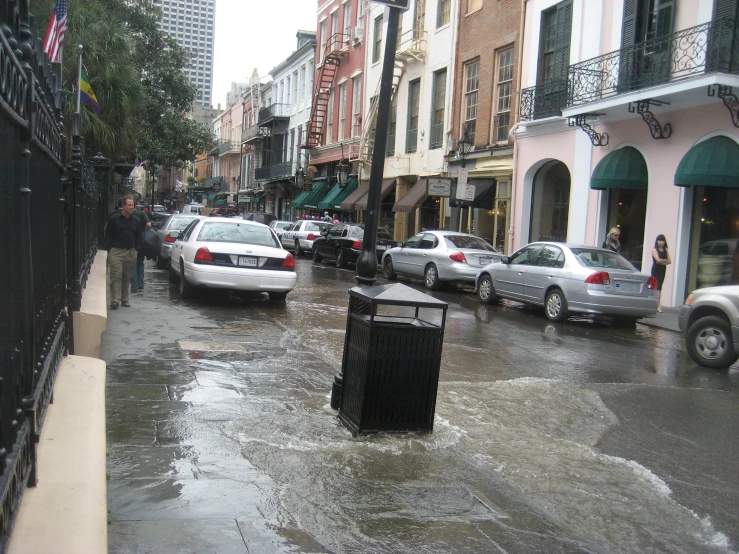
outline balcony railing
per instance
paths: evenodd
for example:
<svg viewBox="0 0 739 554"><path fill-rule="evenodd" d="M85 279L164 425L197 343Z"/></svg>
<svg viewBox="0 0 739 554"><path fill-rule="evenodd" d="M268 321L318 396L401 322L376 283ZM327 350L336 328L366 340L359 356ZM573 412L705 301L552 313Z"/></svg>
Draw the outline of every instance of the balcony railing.
<svg viewBox="0 0 739 554"><path fill-rule="evenodd" d="M255 125L242 130L242 142L248 142L259 139L269 136L269 132L267 128Z"/></svg>
<svg viewBox="0 0 739 554"><path fill-rule="evenodd" d="M277 164L262 167L255 169L255 180L266 180L279 179L293 176L296 168L294 162L282 162Z"/></svg>
<svg viewBox="0 0 739 554"><path fill-rule="evenodd" d="M527 88L521 90L521 97L519 107L519 117L520 121L529 121L549 117L560 116L567 99L568 84L566 80L562 79L560 80L552 80L536 86Z"/></svg>
<svg viewBox="0 0 739 554"><path fill-rule="evenodd" d="M407 61L411 59L415 59L419 61L424 61L427 49L427 39L428 33L422 30L412 29L398 37L396 49L396 58Z"/></svg>
<svg viewBox="0 0 739 554"><path fill-rule="evenodd" d="M240 153L241 147L239 143L234 141L224 141L219 145L220 154L223 155L229 153Z"/></svg>
<svg viewBox="0 0 739 554"><path fill-rule="evenodd" d="M276 103L259 110L259 119L258 124L260 125L267 124L276 119L283 118L290 118L291 105L289 104Z"/></svg>
<svg viewBox="0 0 739 554"><path fill-rule="evenodd" d="M570 91L568 97L568 106L573 106L669 82L677 81L701 75L719 72L728 73L739 73L739 45L736 26L732 18L724 18L662 36L570 66L569 71Z"/></svg>

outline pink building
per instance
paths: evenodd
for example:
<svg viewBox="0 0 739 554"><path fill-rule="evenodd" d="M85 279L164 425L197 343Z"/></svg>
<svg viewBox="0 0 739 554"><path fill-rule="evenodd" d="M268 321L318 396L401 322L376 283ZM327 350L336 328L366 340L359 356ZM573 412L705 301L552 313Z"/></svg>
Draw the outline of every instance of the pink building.
<svg viewBox="0 0 739 554"><path fill-rule="evenodd" d="M651 254L657 234L665 234L674 263L668 267L662 295L663 306L680 305L693 288L735 281L739 274L739 205L739 116L731 87L739 87L739 38L736 33L737 4L732 0L529 0L525 5L523 28L524 41L519 70L521 87L519 122L515 127L514 186L511 209L513 217L509 230L509 252L541 238L600 246L612 226L621 229L622 255L649 274L652 265Z"/></svg>

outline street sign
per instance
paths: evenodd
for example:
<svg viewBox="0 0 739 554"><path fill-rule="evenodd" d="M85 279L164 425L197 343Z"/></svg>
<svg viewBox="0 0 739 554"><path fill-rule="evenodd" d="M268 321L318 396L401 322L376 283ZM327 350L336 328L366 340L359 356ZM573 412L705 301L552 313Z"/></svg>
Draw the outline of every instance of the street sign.
<svg viewBox="0 0 739 554"><path fill-rule="evenodd" d="M407 9L409 8L409 0L371 0L378 3L398 8Z"/></svg>
<svg viewBox="0 0 739 554"><path fill-rule="evenodd" d="M450 197L451 195L451 179L447 178L430 178L428 182L428 186L427 193L429 196Z"/></svg>
<svg viewBox="0 0 739 554"><path fill-rule="evenodd" d="M468 180L468 176L469 172L466 168L459 168L457 176L457 184L456 199L461 200L465 200L466 194L466 189Z"/></svg>
<svg viewBox="0 0 739 554"><path fill-rule="evenodd" d="M302 184L303 191L310 192L312 191L312 188L313 180L308 178L304 178Z"/></svg>

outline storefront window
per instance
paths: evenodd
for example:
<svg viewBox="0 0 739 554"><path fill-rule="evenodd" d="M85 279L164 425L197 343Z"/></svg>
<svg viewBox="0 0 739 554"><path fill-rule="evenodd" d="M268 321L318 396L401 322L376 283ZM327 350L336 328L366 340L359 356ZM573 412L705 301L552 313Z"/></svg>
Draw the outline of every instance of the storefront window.
<svg viewBox="0 0 739 554"><path fill-rule="evenodd" d="M707 186L705 187L695 187L695 198L691 242L690 266L688 284L689 290L710 286L732 284L739 284L739 189Z"/></svg>
<svg viewBox="0 0 739 554"><path fill-rule="evenodd" d="M644 231L646 216L647 190L619 189L609 189L607 192L609 200L608 223L606 229L617 227L621 230L620 240L622 255L634 265L637 269L641 270L642 262L642 256L645 245ZM651 251L652 243L646 244L647 250ZM601 242L606 237L601 237Z"/></svg>
<svg viewBox="0 0 739 554"><path fill-rule="evenodd" d="M540 169L535 178L533 191L530 241L546 240L557 241L565 241L567 237L570 193L570 174L566 166L561 162L551 162Z"/></svg>

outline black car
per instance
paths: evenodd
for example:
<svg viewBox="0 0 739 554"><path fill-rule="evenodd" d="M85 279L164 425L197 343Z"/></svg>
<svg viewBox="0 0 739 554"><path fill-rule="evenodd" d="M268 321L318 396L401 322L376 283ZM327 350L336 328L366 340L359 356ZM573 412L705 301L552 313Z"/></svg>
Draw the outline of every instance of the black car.
<svg viewBox="0 0 739 554"><path fill-rule="evenodd" d="M344 268L351 263L356 263L363 247L364 226L360 224L338 224L322 232L321 236L315 239L313 243L313 261L317 263L324 259L334 260L337 267ZM378 263L386 250L399 245L385 229L379 229L377 233L376 251Z"/></svg>

